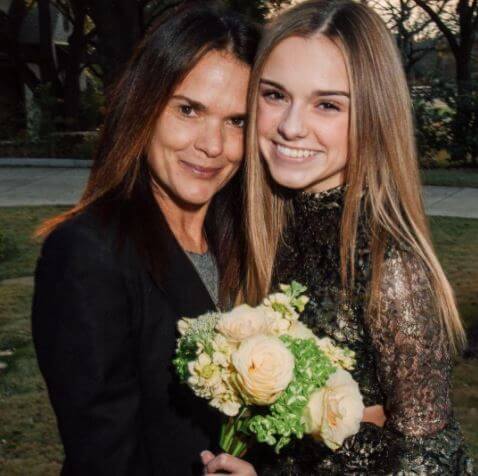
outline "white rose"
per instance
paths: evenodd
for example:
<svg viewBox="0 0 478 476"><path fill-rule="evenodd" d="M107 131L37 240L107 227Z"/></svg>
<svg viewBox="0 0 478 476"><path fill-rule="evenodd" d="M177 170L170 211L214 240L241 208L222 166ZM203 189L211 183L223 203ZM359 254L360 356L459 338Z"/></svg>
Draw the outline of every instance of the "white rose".
<svg viewBox="0 0 478 476"><path fill-rule="evenodd" d="M319 390L313 393L305 409L303 417L306 433L310 433L313 437L322 441L334 451L341 446L346 438L358 432L364 411L363 399L356 381L354 381L350 373L339 368L329 378L325 386Z"/></svg>
<svg viewBox="0 0 478 476"><path fill-rule="evenodd" d="M294 363L294 358L292 354L282 341L276 337L263 335L256 335L242 342L239 348L232 356L232 362L237 372L235 380L239 390L247 402L259 405L267 405L273 403L288 386L293 377Z"/></svg>
<svg viewBox="0 0 478 476"><path fill-rule="evenodd" d="M215 328L222 334L233 341L238 342L248 338L249 337L266 332L268 322L266 314L260 307L254 308L244 304L233 309L228 313L223 314L220 318Z"/></svg>

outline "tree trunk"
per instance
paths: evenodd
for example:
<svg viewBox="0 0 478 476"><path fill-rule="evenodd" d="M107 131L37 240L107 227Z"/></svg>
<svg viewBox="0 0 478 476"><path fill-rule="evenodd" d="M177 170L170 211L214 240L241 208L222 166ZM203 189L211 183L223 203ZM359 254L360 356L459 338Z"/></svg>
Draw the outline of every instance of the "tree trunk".
<svg viewBox="0 0 478 476"><path fill-rule="evenodd" d="M471 69L472 51L478 23L478 3L474 0L470 3L466 0L458 0L456 7L456 17L459 27L458 36L428 4L426 0L415 0L416 4L420 6L431 18L447 40L455 59L457 92L456 97L456 113L453 127L454 145L452 156L452 161L465 161L467 152L472 156L471 160L476 162L476 146L471 145L469 141L474 132L470 130L473 122L473 112L471 108L469 95L472 87ZM463 145L463 137L467 139Z"/></svg>
<svg viewBox="0 0 478 476"><path fill-rule="evenodd" d="M42 82L46 83L50 83L56 87L58 87L56 70L56 66L52 33L52 27L50 7L50 0L38 0L39 23L40 41L40 69Z"/></svg>
<svg viewBox="0 0 478 476"><path fill-rule="evenodd" d="M33 92L40 83L40 80L26 64L22 56L20 46L18 42L21 27L28 11L24 0L13 0L10 6L6 20L4 35L2 37L3 46L9 60L15 69L20 82L19 87L23 88L25 84Z"/></svg>
<svg viewBox="0 0 478 476"><path fill-rule="evenodd" d="M103 81L106 88L113 83L125 65L131 54L135 45L141 36L140 25L141 21L138 7L135 1L127 0L89 0L84 2L88 7L89 13L96 26L97 34L97 48L98 58L103 75Z"/></svg>
<svg viewBox="0 0 478 476"><path fill-rule="evenodd" d="M66 62L65 73L64 96L64 111L66 128L73 130L77 129L79 125L80 101L80 78L86 50L85 26L86 12L86 8L82 0L72 0L71 5L73 12L73 31L69 38L68 56Z"/></svg>

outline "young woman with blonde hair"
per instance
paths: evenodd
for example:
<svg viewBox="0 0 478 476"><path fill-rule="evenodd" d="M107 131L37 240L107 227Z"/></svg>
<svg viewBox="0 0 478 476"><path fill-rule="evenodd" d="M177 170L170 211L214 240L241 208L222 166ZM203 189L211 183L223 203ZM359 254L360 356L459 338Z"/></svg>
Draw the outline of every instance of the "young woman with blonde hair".
<svg viewBox="0 0 478 476"><path fill-rule="evenodd" d="M420 191L410 99L397 48L380 18L367 6L348 0L311 0L288 10L271 24L262 41L251 77L249 141L246 170L248 184L247 223L249 243L245 296L252 304L260 301L272 286L295 279L307 286L311 300L302 318L319 336L327 336L356 352L357 364L352 376L358 381L366 406L383 405L387 419L383 427L367 422L335 452L308 436L284 449L280 455L262 455L262 461L256 461L256 470L260 475L472 474L472 464L465 452L460 428L453 416L450 395L451 356L463 347L465 339L452 291L433 250Z"/></svg>

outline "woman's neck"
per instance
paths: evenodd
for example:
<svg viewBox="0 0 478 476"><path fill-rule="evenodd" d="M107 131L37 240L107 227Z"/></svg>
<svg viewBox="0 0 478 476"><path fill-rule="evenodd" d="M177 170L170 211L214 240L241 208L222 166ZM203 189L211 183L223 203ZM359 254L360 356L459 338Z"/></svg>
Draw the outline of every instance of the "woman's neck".
<svg viewBox="0 0 478 476"><path fill-rule="evenodd" d="M182 248L186 251L202 254L206 253L208 249L204 227L205 219L209 204L198 206L191 206L181 204L162 191L154 190L154 196L172 232Z"/></svg>
<svg viewBox="0 0 478 476"><path fill-rule="evenodd" d="M312 185L305 189L306 192L313 193L319 193L327 191L333 189L342 185L345 183L345 172L343 171L337 174L336 174L331 177L326 178Z"/></svg>

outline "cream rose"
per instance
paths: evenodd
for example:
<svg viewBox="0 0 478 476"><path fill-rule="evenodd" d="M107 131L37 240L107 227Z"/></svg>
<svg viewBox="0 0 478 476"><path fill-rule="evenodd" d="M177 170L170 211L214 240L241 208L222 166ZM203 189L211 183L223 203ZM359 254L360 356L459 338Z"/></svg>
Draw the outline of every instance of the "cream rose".
<svg viewBox="0 0 478 476"><path fill-rule="evenodd" d="M238 389L246 402L259 405L267 405L273 403L288 386L293 377L294 363L294 358L292 354L282 341L276 337L263 335L258 335L249 338L241 343L240 347L232 356L232 362L237 372L235 380Z"/></svg>
<svg viewBox="0 0 478 476"><path fill-rule="evenodd" d="M253 308L245 304L243 304L224 314L220 318L216 326L216 330L232 341L239 342L252 336L264 333L267 331L268 320L265 311L259 307L257 308Z"/></svg>
<svg viewBox="0 0 478 476"><path fill-rule="evenodd" d="M356 381L354 381L350 373L338 368L335 373L330 376L324 388L313 393L305 409L303 417L306 433L310 433L313 437L322 441L334 451L341 446L346 438L358 432L364 411L363 399Z"/></svg>

